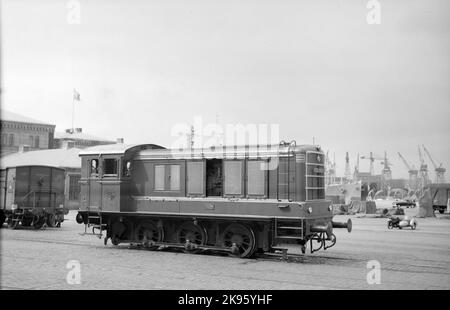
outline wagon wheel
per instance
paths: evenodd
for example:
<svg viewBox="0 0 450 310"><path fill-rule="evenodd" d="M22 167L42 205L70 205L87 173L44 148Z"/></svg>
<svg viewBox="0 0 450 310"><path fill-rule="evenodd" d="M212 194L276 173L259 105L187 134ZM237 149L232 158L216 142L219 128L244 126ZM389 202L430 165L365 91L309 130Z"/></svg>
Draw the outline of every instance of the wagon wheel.
<svg viewBox="0 0 450 310"><path fill-rule="evenodd" d="M48 228L49 227L56 227L56 226L58 222L57 217L53 214L48 214L47 220L46 220Z"/></svg>
<svg viewBox="0 0 450 310"><path fill-rule="evenodd" d="M32 220L32 218L28 217L24 217L21 221L21 225L25 227L27 227L31 226Z"/></svg>
<svg viewBox="0 0 450 310"><path fill-rule="evenodd" d="M36 215L33 220L33 225L34 229L41 229L44 225L46 221L46 217L44 216L42 216Z"/></svg>
<svg viewBox="0 0 450 310"><path fill-rule="evenodd" d="M161 242L164 238L164 234L163 229L158 228L156 224L151 221L147 221L140 223L137 227L135 231L135 240L143 244L143 246L149 249L157 249L159 246L152 245L153 242Z"/></svg>
<svg viewBox="0 0 450 310"><path fill-rule="evenodd" d="M244 225L235 223L237 224L231 224L224 230L223 234L223 238L224 246L231 249L233 255L243 258L250 257L254 253L256 246L255 235L252 229Z"/></svg>
<svg viewBox="0 0 450 310"><path fill-rule="evenodd" d="M11 215L8 219L8 227L12 229L17 229L19 225L20 221L18 220L18 216Z"/></svg>
<svg viewBox="0 0 450 310"><path fill-rule="evenodd" d="M191 222L185 222L178 228L177 233L177 239L178 243L185 244L187 244L187 241L194 244L198 245L202 245L206 244L207 240L207 234L204 228Z"/></svg>
<svg viewBox="0 0 450 310"><path fill-rule="evenodd" d="M0 212L0 229L3 225L3 223L4 223L6 219L6 215L1 211Z"/></svg>

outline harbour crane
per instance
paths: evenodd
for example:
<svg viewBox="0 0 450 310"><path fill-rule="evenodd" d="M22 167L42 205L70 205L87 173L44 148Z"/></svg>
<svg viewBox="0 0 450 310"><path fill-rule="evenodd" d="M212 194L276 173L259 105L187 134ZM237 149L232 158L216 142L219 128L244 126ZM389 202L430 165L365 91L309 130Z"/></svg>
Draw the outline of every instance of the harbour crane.
<svg viewBox="0 0 450 310"><path fill-rule="evenodd" d="M428 167L425 161L424 157L420 148L420 145L418 145L418 149L420 164L419 172L418 185L418 189L422 192L425 186L429 184L430 182L428 174Z"/></svg>
<svg viewBox="0 0 450 310"><path fill-rule="evenodd" d="M435 169L435 175L436 173L435 183L444 183L446 182L445 178L445 174L446 170L442 165L442 162L438 167L435 161L433 159L430 153L427 148L423 145L422 146L423 148L428 157L433 165Z"/></svg>
<svg viewBox="0 0 450 310"><path fill-rule="evenodd" d="M326 156L326 179L327 185L335 183L336 172L336 168L335 155L334 156L334 161L332 162L329 156L329 151L327 151Z"/></svg>
<svg viewBox="0 0 450 310"><path fill-rule="evenodd" d="M402 154L398 152L398 154L401 159L406 167L407 167L409 175L409 189L415 191L417 188L417 182L418 170L413 167L415 166L410 166L407 161L402 155Z"/></svg>
<svg viewBox="0 0 450 310"><path fill-rule="evenodd" d="M359 157L362 159L366 159L370 160L370 175L374 175L374 163L375 159L373 155L373 151L372 153L371 151L369 156L362 155L364 156Z"/></svg>
<svg viewBox="0 0 450 310"><path fill-rule="evenodd" d="M389 166L393 165L389 162L389 161L387 157L387 153L385 150L384 154L384 158L382 162L380 163L384 165L382 172L382 174L385 180L390 180L392 179L392 175L391 170Z"/></svg>
<svg viewBox="0 0 450 310"><path fill-rule="evenodd" d="M349 159L349 154L350 153L346 152L346 156L345 158L346 162L345 167L345 177L347 181L351 179L351 173Z"/></svg>
<svg viewBox="0 0 450 310"><path fill-rule="evenodd" d="M357 161L356 164L354 168L354 178L356 181L359 171L359 165L360 167L359 162L360 156L358 152L356 159L357 157Z"/></svg>
<svg viewBox="0 0 450 310"><path fill-rule="evenodd" d="M376 160L380 160L382 165L383 164L384 164L383 173L384 176L385 174L390 176L391 171L389 167L389 166L393 165L388 161L386 151L384 157L382 157L374 156L373 152L371 152L370 151L369 156L364 155L359 158L364 159L366 159L370 160L370 175L374 175L374 161Z"/></svg>

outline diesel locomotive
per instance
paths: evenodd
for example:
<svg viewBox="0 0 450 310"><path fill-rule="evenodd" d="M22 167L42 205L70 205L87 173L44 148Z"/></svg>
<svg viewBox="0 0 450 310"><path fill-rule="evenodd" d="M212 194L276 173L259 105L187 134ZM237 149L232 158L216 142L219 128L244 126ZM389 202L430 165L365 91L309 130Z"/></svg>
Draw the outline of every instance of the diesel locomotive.
<svg viewBox="0 0 450 310"><path fill-rule="evenodd" d="M311 252L332 247L336 243L335 228L346 228L350 233L352 226L351 219L344 223L334 222L331 202L325 199L324 168L324 154L318 145L297 145L293 142L278 145L215 147L204 149L167 149L154 144L138 145L115 144L98 146L82 150L79 154L82 162L81 179L80 209L76 217L77 223L86 225L84 234L92 234L104 239L105 246L109 239L114 246L123 243L136 244L149 249L156 249L160 247L181 247L188 251L200 251L204 250L223 251L239 257L251 257L254 253L275 252L280 250L279 244L297 244L304 254L309 243Z"/></svg>
<svg viewBox="0 0 450 310"><path fill-rule="evenodd" d="M64 215L68 213L68 209L64 207L65 192L65 170L60 168L45 166L36 166L25 166L9 167L0 170L0 226L6 221L10 228L15 229L21 226L39 229L46 225L50 227L59 226L64 220Z"/></svg>

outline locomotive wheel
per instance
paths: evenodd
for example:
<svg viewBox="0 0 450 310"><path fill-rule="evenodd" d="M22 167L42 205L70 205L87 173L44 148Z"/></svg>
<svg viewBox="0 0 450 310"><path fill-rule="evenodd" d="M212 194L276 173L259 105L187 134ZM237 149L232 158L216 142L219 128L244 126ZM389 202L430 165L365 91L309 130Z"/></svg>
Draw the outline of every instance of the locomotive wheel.
<svg viewBox="0 0 450 310"><path fill-rule="evenodd" d="M207 240L207 235L205 229L200 226L190 222L185 222L178 228L177 233L177 241L180 243L185 244L188 239L191 243L193 243L198 245L202 245L206 244Z"/></svg>
<svg viewBox="0 0 450 310"><path fill-rule="evenodd" d="M159 246L152 246L151 243L154 242L160 242L163 240L164 236L163 230L158 228L154 222L150 221L144 221L138 225L135 231L135 240L143 244L145 248L152 249L157 249Z"/></svg>
<svg viewBox="0 0 450 310"><path fill-rule="evenodd" d="M224 246L228 248L232 248L232 255L234 255L243 258L250 257L254 252L256 247L255 234L251 228L241 224L235 223L236 224L231 224L224 230L223 234L223 238Z"/></svg>

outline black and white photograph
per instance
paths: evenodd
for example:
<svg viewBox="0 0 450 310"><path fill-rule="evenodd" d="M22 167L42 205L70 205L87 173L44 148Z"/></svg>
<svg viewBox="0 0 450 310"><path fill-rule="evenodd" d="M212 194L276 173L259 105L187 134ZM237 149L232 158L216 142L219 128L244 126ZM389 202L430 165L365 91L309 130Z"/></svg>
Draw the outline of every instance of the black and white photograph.
<svg viewBox="0 0 450 310"><path fill-rule="evenodd" d="M450 290L450 177L446 169L450 169L450 2L446 0L18 0L0 0L0 108L1 130L0 177L0 291L9 291L149 291L152 300L162 300L169 306L278 305L281 293L294 298L299 291Z"/></svg>

